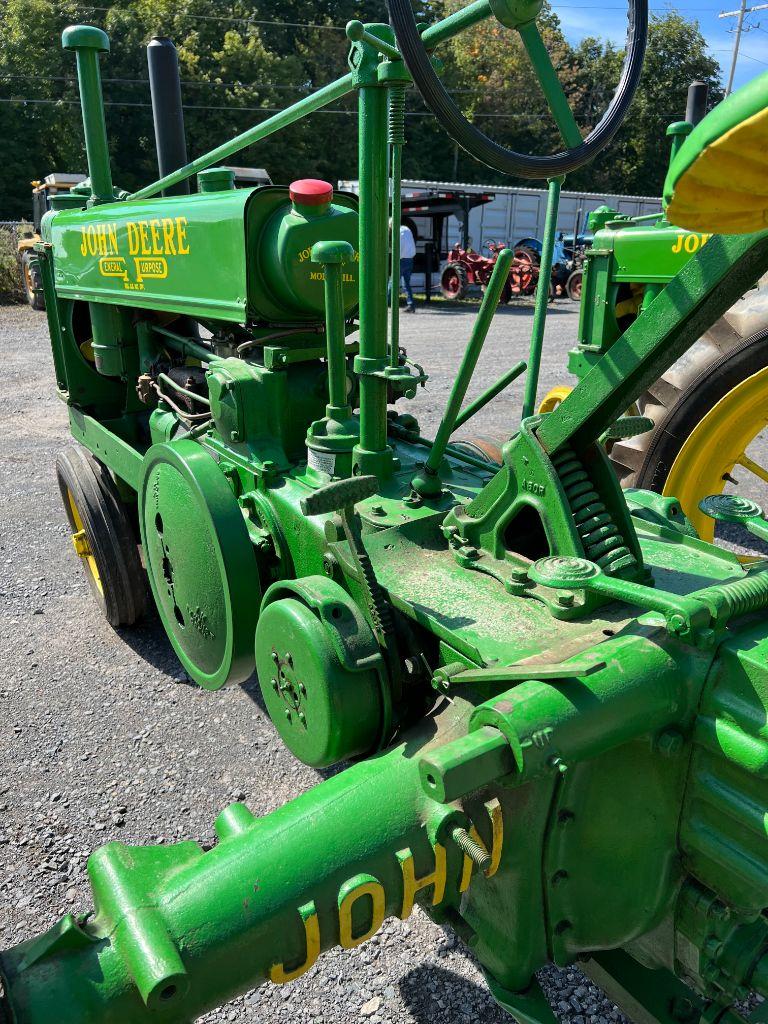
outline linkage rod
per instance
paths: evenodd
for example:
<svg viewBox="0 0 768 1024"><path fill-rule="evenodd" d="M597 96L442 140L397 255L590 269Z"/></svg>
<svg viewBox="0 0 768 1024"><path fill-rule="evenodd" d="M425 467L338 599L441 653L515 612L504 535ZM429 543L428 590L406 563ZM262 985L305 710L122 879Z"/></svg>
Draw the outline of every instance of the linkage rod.
<svg viewBox="0 0 768 1024"><path fill-rule="evenodd" d="M387 335L388 219L389 211L387 147L387 94L383 88L366 86L359 90L359 114L360 242L359 336L360 352L355 364L360 377L360 456L367 463L360 471L381 473L387 457L387 380L377 373L385 368L388 354Z"/></svg>
<svg viewBox="0 0 768 1024"><path fill-rule="evenodd" d="M548 305L556 227L562 178L552 178L548 184L548 199L540 267L537 287L529 357L522 412L523 419L533 414L535 408L539 377L541 357Z"/></svg>
<svg viewBox="0 0 768 1024"><path fill-rule="evenodd" d="M459 429L526 370L528 364L524 361L518 361L493 384L483 392L460 413L455 422L454 431Z"/></svg>
<svg viewBox="0 0 768 1024"><path fill-rule="evenodd" d="M269 136L321 108L353 91L353 77L350 73L331 83L251 128L206 154L197 158L179 169L130 195L128 199L133 200L148 198L230 157L239 151Z"/></svg>
<svg viewBox="0 0 768 1024"><path fill-rule="evenodd" d="M401 185L402 171L402 148L400 144L390 144L391 160L391 180L392 196L391 207L392 211L391 222L391 260L390 325L390 366L396 368L399 364L399 336L400 274L400 223L402 216Z"/></svg>
<svg viewBox="0 0 768 1024"><path fill-rule="evenodd" d="M167 346L183 355L208 363L216 354L211 348L176 333L167 328L156 325L152 325L153 332L162 336L166 341Z"/></svg>
<svg viewBox="0 0 768 1024"><path fill-rule="evenodd" d="M504 249L499 255L481 305L444 414L436 435L434 443L424 468L427 476L435 477L454 429L459 412L483 346L504 285L507 281L513 257L512 250Z"/></svg>

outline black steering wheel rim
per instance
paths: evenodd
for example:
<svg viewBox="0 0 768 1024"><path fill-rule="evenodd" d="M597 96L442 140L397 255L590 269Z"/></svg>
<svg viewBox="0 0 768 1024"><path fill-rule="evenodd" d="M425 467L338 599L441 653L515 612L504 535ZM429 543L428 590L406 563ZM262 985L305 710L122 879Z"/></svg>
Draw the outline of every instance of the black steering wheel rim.
<svg viewBox="0 0 768 1024"><path fill-rule="evenodd" d="M648 35L648 0L628 0L628 25L626 51L619 82L613 96L600 121L580 145L549 155L541 156L519 153L498 144L469 122L449 95L435 71L418 30L410 0L386 0L391 25L404 61L426 104L451 138L475 159L498 171L513 176L537 179L559 177L575 170L592 159L607 146L618 130L626 117L640 80Z"/></svg>

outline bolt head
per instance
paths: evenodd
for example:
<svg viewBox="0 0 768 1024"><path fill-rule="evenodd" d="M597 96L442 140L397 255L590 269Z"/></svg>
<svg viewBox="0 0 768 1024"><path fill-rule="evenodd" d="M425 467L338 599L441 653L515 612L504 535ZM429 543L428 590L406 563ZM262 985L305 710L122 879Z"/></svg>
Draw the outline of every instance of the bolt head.
<svg viewBox="0 0 768 1024"><path fill-rule="evenodd" d="M684 617L680 614L672 614L667 621L667 625L669 632L675 635L680 635L686 631L686 622Z"/></svg>

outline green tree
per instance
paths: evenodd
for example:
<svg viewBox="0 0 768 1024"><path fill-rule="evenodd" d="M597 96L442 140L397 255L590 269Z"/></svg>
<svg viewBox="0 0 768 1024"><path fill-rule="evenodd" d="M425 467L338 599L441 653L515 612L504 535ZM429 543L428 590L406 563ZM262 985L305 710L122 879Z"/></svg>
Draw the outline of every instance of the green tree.
<svg viewBox="0 0 768 1024"><path fill-rule="evenodd" d="M257 3L236 0L223 10L206 0L127 0L87 19L105 28L112 40L112 51L101 63L114 182L131 190L157 176L147 72L145 46L154 33L174 38L179 54L189 155L195 157L260 121L346 71L347 40L338 23L338 6L327 1L285 0L277 14L270 0ZM82 133L72 54L61 51L60 33L67 24L83 19L83 6L70 0L7 0L0 10L0 125L16 143L17 159L0 165L0 219L29 215L31 205L29 181L53 170L85 170ZM355 104L352 98L334 105L334 113L319 113L238 156L236 161L266 167L277 181L316 174L332 178L356 176ZM375 20L381 5L367 0L348 5L348 17Z"/></svg>
<svg viewBox="0 0 768 1024"><path fill-rule="evenodd" d="M723 97L719 65L709 54L698 23L673 11L651 16L646 60L641 83L626 122L611 145L595 161L569 176L565 188L658 195L669 157L663 134L668 123L684 118L687 89L692 80L701 79L709 84L711 106ZM547 153L560 149L562 144L517 34L489 20L452 40L444 80L468 117L495 140L520 152ZM590 37L575 46L568 45L555 14L545 8L540 20L542 34L583 135L596 125L609 103L619 79L624 52L612 44ZM461 180L495 184L518 184L461 155ZM432 152L454 148L441 132L442 143L431 140ZM461 5L455 0L442 0L445 13ZM447 161L438 157L443 170Z"/></svg>
<svg viewBox="0 0 768 1024"><path fill-rule="evenodd" d="M205 0L121 0L88 18L109 32L113 51L101 62L114 183L131 190L155 178L157 171L144 46L154 33L171 36L179 51L189 156L198 156L345 72L348 45L342 26L348 19L382 20L383 0L282 0L277 10L273 0L231 0L225 5ZM63 27L85 16L78 0L4 0L0 9L0 133L13 144L13 159L0 163L0 219L31 214L30 181L54 170L86 170L73 54L61 50L60 37ZM570 176L568 186L604 191L658 194L666 165L665 124L683 116L687 86L696 77L709 82L712 103L722 96L718 64L709 56L697 24L673 12L652 18L646 66L636 101L614 144L591 165ZM490 19L443 47L444 82L470 118L500 142L524 152L544 153L559 149L560 141L537 82L516 34ZM355 99L352 95L239 155L232 162L266 167L277 182L314 175L332 180L357 177ZM569 44L555 15L546 8L540 20L543 34L582 131L590 130L601 116L617 83L623 52L595 38L573 46ZM516 184L460 153L426 109L415 90L410 90L404 169L406 177ZM418 17L433 18L463 4L465 0L422 0Z"/></svg>
<svg viewBox="0 0 768 1024"><path fill-rule="evenodd" d="M647 52L641 82L628 118L612 144L591 166L579 172L578 183L593 190L653 195L660 195L668 163L669 147L665 138L666 125L674 121L684 119L688 86L696 79L708 84L710 108L724 97L719 63L709 54L697 21L690 21L673 10L660 15L651 14ZM608 84L616 81L623 54L606 47L595 47L592 65L607 97Z"/></svg>

